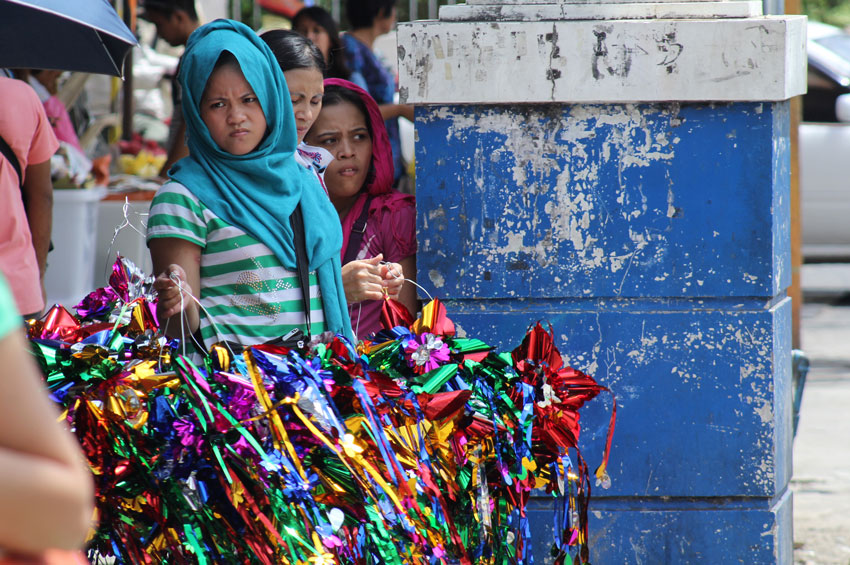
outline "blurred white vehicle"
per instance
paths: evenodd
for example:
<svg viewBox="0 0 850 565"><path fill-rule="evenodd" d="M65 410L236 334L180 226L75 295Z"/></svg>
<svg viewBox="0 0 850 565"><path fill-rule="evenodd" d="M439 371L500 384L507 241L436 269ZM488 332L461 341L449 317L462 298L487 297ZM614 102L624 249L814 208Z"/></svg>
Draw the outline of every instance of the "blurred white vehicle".
<svg viewBox="0 0 850 565"><path fill-rule="evenodd" d="M850 260L850 35L837 27L810 21L808 25L808 92L803 98L803 121L799 130L800 184L801 195L802 253L806 261Z"/></svg>

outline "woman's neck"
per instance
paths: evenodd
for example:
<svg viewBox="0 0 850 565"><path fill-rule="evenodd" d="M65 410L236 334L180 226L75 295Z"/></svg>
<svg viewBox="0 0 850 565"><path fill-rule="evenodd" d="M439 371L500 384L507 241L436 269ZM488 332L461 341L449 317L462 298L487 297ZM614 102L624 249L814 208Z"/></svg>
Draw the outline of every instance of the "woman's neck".
<svg viewBox="0 0 850 565"><path fill-rule="evenodd" d="M338 213L340 221L344 221L347 215L354 206L360 196L363 192L359 192L352 196L343 198L331 197L331 201Z"/></svg>
<svg viewBox="0 0 850 565"><path fill-rule="evenodd" d="M378 35L374 25L372 27L360 28L348 32L362 43L372 49L374 42Z"/></svg>

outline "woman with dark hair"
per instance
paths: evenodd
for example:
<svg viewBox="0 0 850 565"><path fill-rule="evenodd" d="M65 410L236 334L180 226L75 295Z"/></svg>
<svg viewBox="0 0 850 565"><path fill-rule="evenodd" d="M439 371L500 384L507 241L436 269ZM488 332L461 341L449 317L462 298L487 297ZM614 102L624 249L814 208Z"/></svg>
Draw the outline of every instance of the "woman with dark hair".
<svg viewBox="0 0 850 565"><path fill-rule="evenodd" d="M303 140L306 132L319 116L324 90L321 71L324 59L317 47L307 38L290 30L270 30L260 36L270 47L282 70L288 86L295 115L299 142L295 156L300 163L314 172L327 194L328 190L324 180L325 173L334 158L325 148L305 144ZM367 299L382 298L384 290L392 298L397 299L401 281L390 275L390 271L399 275L404 271L401 265L389 263L381 265L384 256L371 257L365 261L343 255L346 261L341 270L345 296L348 303L357 303ZM362 104L356 95L352 95ZM362 111L365 116L365 105Z"/></svg>
<svg viewBox="0 0 850 565"><path fill-rule="evenodd" d="M325 93L322 112L305 138L310 144L327 149L335 157L324 174L328 193L342 223L343 283L350 306L349 313L357 337L362 339L380 329L381 301L385 293L401 302L414 314L418 308L416 290L412 284L402 284L402 277L413 280L416 272L415 200L412 196L402 194L392 188L392 151L380 111L372 97L353 83L338 79L327 79L325 83ZM371 265L370 269L353 270L352 265L359 264ZM350 280L358 276L360 284L354 285ZM358 295L352 295L351 288L358 288Z"/></svg>
<svg viewBox="0 0 850 565"><path fill-rule="evenodd" d="M320 148L307 146L303 141L305 135L319 114L322 106L323 86L325 63L324 57L318 47L306 37L292 30L277 29L264 32L260 36L270 47L284 75L289 93L295 119L298 144L295 157L302 165L315 172L324 189L323 172L333 158L328 152Z"/></svg>
<svg viewBox="0 0 850 565"><path fill-rule="evenodd" d="M326 67L325 76L331 78L350 79L351 73L346 63L344 51L337 24L329 12L318 6L310 6L300 10L292 19L292 28L315 44L323 55Z"/></svg>
<svg viewBox="0 0 850 565"><path fill-rule="evenodd" d="M394 74L379 59L373 50L375 39L393 30L396 20L395 0L346 0L347 16L352 29L342 37L348 66L352 73L351 81L365 89L378 104L388 133L393 152L394 182L398 181L405 171L405 166L402 154L398 117L404 117L413 122L413 105L395 104L396 81Z"/></svg>

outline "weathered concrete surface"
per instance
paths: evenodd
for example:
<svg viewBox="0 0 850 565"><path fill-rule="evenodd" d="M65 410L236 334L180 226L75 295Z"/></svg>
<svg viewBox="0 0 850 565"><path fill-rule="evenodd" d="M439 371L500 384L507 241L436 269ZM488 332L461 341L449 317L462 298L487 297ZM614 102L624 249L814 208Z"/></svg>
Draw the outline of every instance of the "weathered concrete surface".
<svg viewBox="0 0 850 565"><path fill-rule="evenodd" d="M579 3L519 4L484 5L471 5L465 4L444 6L440 8L440 21L523 21L640 19L723 18L743 18L763 15L762 3L757 1L746 1L728 0L723 2L715 1L616 2L597 3L583 2Z"/></svg>
<svg viewBox="0 0 850 565"><path fill-rule="evenodd" d="M716 553L748 563L791 563L792 556L790 481L790 304L783 291L790 283L788 184L788 116L786 103L735 103L727 104L523 105L431 106L417 109L417 182L420 283L447 301L457 328L503 349L512 349L517 332L539 319L552 324L567 362L609 386L621 402L609 471L614 483L609 491L596 490L592 520L595 563L699 563ZM592 465L599 461L611 402L604 398L585 407L582 445ZM553 515L542 507L532 515L537 560L546 555L547 527Z"/></svg>
<svg viewBox="0 0 850 565"><path fill-rule="evenodd" d="M791 483L794 494L794 526L795 562L814 565L847 565L850 561L850 409L850 374L834 375L815 369L810 375L805 389L798 431L794 446L794 476Z"/></svg>
<svg viewBox="0 0 850 565"><path fill-rule="evenodd" d="M780 101L805 92L805 16L762 17L753 18L689 20L671 19L637 20L512 22L423 22L398 26L400 101L415 104L585 102L696 101Z"/></svg>
<svg viewBox="0 0 850 565"><path fill-rule="evenodd" d="M737 104L697 104L473 106L442 106L417 108L417 155L419 222L420 281L445 298L598 297L774 297L790 285L790 257L787 239L790 217L787 191L774 188L788 185L788 104L741 103ZM458 264L454 257L475 257L475 261Z"/></svg>
<svg viewBox="0 0 850 565"><path fill-rule="evenodd" d="M802 282L807 301L802 308L802 347L809 357L811 365L802 400L797 436L794 441L793 477L791 483L794 494L793 512L794 522L795 563L803 565L847 565L850 561L850 309L845 298L850 286L842 282L850 279L850 264L835 265L804 265ZM809 302L811 295L818 297L818 302ZM826 297L826 290L832 290L832 296ZM839 300L835 305L828 300Z"/></svg>
<svg viewBox="0 0 850 565"><path fill-rule="evenodd" d="M401 96L417 105L418 280L446 301L459 332L467 331L502 349L510 349L519 332L536 320L551 321L565 360L611 387L621 400L612 459L607 469L614 483L609 491L596 490L591 525L595 533L593 563L792 563L791 507L790 306L784 292L790 283L788 99L805 88L804 18L678 19L566 21L503 21L539 17L542 9L567 18L567 2L518 2L506 8L483 0L445 12L493 14L487 21L420 22L399 26ZM599 461L610 400L591 403L582 416L584 454L592 466ZM537 562L548 563L547 526L554 518L544 499L530 512ZM676 8L600 4L589 11ZM732 7L694 4L693 10Z"/></svg>

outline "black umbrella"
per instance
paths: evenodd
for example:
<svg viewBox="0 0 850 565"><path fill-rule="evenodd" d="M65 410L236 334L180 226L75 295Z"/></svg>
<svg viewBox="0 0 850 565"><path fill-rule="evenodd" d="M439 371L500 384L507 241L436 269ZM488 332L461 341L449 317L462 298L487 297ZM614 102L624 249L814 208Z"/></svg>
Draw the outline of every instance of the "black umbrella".
<svg viewBox="0 0 850 565"><path fill-rule="evenodd" d="M138 43L135 36L120 18L107 0L0 0L0 68L29 68L79 71L122 76L124 59L128 51Z"/></svg>

